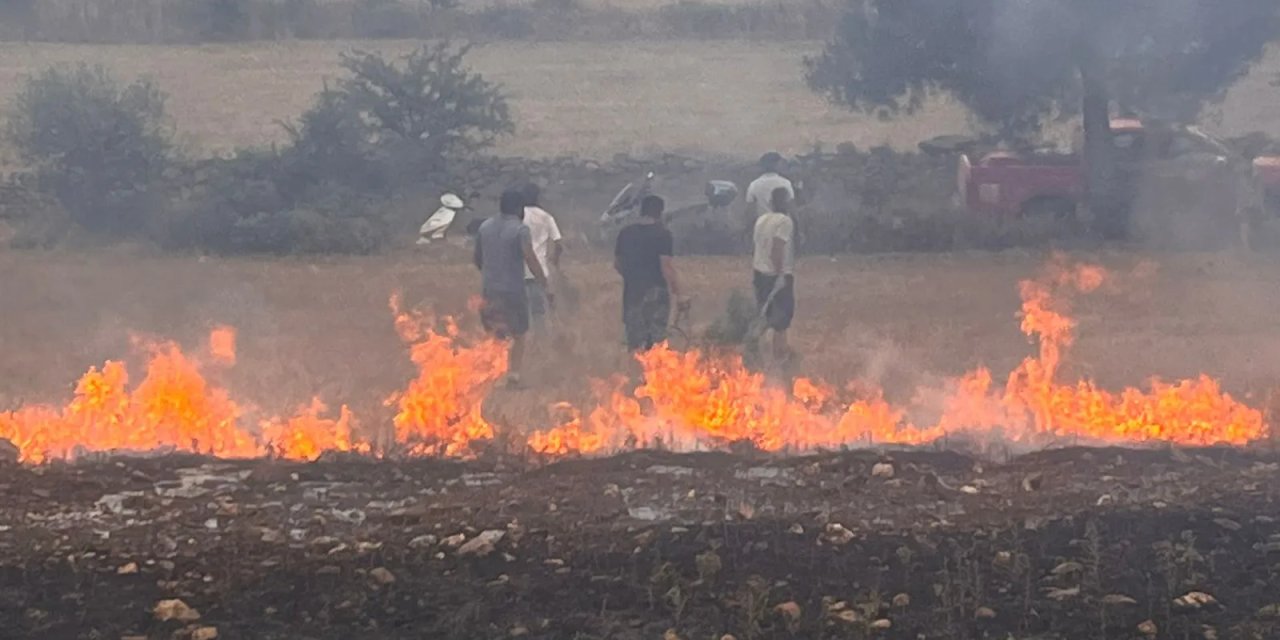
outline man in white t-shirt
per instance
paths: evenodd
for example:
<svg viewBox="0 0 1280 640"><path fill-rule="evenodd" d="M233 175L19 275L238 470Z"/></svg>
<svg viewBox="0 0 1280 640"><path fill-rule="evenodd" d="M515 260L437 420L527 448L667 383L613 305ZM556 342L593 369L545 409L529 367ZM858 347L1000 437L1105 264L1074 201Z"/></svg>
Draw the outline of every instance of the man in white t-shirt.
<svg viewBox="0 0 1280 640"><path fill-rule="evenodd" d="M791 181L778 173L782 163L782 156L775 152L768 152L761 157L760 166L763 173L748 185L745 194L746 210L744 220L744 228L748 238L753 231L756 219L760 216L771 211L771 198L775 189L784 188L788 193L790 200L795 200L795 190Z"/></svg>
<svg viewBox="0 0 1280 640"><path fill-rule="evenodd" d="M539 206L540 188L535 183L530 183L524 188L525 204L524 224L529 227L532 239L533 251L544 271L549 277L558 271L562 252L562 236L554 217ZM532 328L537 332L545 328L548 309L546 290L535 279L532 273L526 268L525 282L528 296Z"/></svg>
<svg viewBox="0 0 1280 640"><path fill-rule="evenodd" d="M753 235L753 286L758 306L763 313L768 329L772 331L772 345L766 352L766 362L781 363L788 357L787 333L795 312L794 281L795 225L789 214L792 196L786 187L779 186L769 195L769 211L756 218Z"/></svg>

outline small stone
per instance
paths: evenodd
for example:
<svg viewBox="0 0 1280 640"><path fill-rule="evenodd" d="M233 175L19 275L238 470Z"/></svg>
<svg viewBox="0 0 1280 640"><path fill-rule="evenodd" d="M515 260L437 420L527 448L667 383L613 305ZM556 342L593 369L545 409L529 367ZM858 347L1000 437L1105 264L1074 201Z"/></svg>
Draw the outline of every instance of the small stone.
<svg viewBox="0 0 1280 640"><path fill-rule="evenodd" d="M389 585L394 583L396 579L393 573L384 567L379 567L370 571L370 577L381 585Z"/></svg>
<svg viewBox="0 0 1280 640"><path fill-rule="evenodd" d="M801 608L795 601L789 601L788 602L782 603L774 607L774 611L792 621L798 620L801 614Z"/></svg>
<svg viewBox="0 0 1280 640"><path fill-rule="evenodd" d="M153 612L156 619L162 621L176 620L182 622L192 622L200 618L200 614L197 610L190 607L180 599L166 599L158 602L155 607Z"/></svg>
<svg viewBox="0 0 1280 640"><path fill-rule="evenodd" d="M663 640L682 640L678 633L673 629L669 629L664 632L663 636Z"/></svg>
<svg viewBox="0 0 1280 640"><path fill-rule="evenodd" d="M999 567L1006 568L1011 566L1013 561L1012 553L1007 551L998 551L993 558L993 564Z"/></svg>
<svg viewBox="0 0 1280 640"><path fill-rule="evenodd" d="M892 602L893 607L898 608L904 608L910 605L911 599L908 593L899 593L893 597Z"/></svg>
<svg viewBox="0 0 1280 640"><path fill-rule="evenodd" d="M828 543L838 546L847 544L853 540L855 536L852 532L839 523L831 523L826 526L824 538Z"/></svg>
<svg viewBox="0 0 1280 640"><path fill-rule="evenodd" d="M493 553L496 543L500 541L507 533L502 530L486 530L471 540L462 545L458 549L458 556L471 557L483 558Z"/></svg>
<svg viewBox="0 0 1280 640"><path fill-rule="evenodd" d="M529 634L528 628L521 626L515 626L509 631L509 636L515 638L519 637L523 637Z"/></svg>
<svg viewBox="0 0 1280 640"><path fill-rule="evenodd" d="M836 613L834 617L843 622L852 624L860 621L861 617L857 612L851 609L846 609Z"/></svg>
<svg viewBox="0 0 1280 640"><path fill-rule="evenodd" d="M117 568L117 575L129 575L138 574L139 568L136 562L130 562Z"/></svg>
<svg viewBox="0 0 1280 640"><path fill-rule="evenodd" d="M413 549L424 549L430 547L435 547L435 543L438 543L439 539L435 536L430 534L421 535L414 539L408 541L408 548Z"/></svg>
<svg viewBox="0 0 1280 640"><path fill-rule="evenodd" d="M1148 619L1138 624L1137 629L1140 633L1146 636L1153 637L1157 635L1158 629L1156 625L1153 621Z"/></svg>
<svg viewBox="0 0 1280 640"><path fill-rule="evenodd" d="M1218 602L1212 595L1203 592L1193 591L1177 598L1172 602L1176 607L1186 610L1198 610L1204 608L1217 606Z"/></svg>
<svg viewBox="0 0 1280 640"><path fill-rule="evenodd" d="M218 631L216 627L208 626L196 628L190 636L191 640L216 640L218 637Z"/></svg>
<svg viewBox="0 0 1280 640"><path fill-rule="evenodd" d="M993 609L986 607L979 607L974 614L975 619L984 620L994 619L997 615Z"/></svg>
<svg viewBox="0 0 1280 640"><path fill-rule="evenodd" d="M442 546L452 549L461 546L466 540L466 535L463 533L457 533L457 534L447 537L441 542Z"/></svg>
<svg viewBox="0 0 1280 640"><path fill-rule="evenodd" d="M1059 576L1082 573L1084 568L1079 562L1068 561L1055 566L1051 573L1055 576Z"/></svg>
<svg viewBox="0 0 1280 640"><path fill-rule="evenodd" d="M871 624L871 629L882 630L886 630L892 628L892 623L890 619L882 618L875 621Z"/></svg>
<svg viewBox="0 0 1280 640"><path fill-rule="evenodd" d="M788 530L789 533L795 535L803 535L805 530L803 526L798 523L794 523Z"/></svg>
<svg viewBox="0 0 1280 640"><path fill-rule="evenodd" d="M1134 605L1138 604L1136 600L1124 594L1110 594L1102 597L1102 603L1110 605Z"/></svg>
<svg viewBox="0 0 1280 640"><path fill-rule="evenodd" d="M876 478L890 479L894 477L895 473L895 468L891 463L881 462L872 466L872 476Z"/></svg>
<svg viewBox="0 0 1280 640"><path fill-rule="evenodd" d="M960 491L968 495L976 495L980 492L978 488L974 486L970 485L965 485L960 488Z"/></svg>

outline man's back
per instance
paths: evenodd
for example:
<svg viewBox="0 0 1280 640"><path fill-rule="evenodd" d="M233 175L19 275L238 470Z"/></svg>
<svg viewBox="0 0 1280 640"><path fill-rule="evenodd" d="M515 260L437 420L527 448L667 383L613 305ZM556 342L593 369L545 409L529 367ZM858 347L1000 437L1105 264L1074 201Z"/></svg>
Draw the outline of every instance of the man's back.
<svg viewBox="0 0 1280 640"><path fill-rule="evenodd" d="M771 205L771 197L774 190L778 188L785 188L791 198L795 198L793 183L788 179L775 172L767 172L750 183L747 189L745 197L747 205L755 204L757 208L757 216L772 210Z"/></svg>
<svg viewBox="0 0 1280 640"><path fill-rule="evenodd" d="M787 214L769 212L762 215L755 222L753 234L754 245L753 262L753 270L768 275L778 275L778 271L774 265L772 254L774 240L783 240L786 244L783 259L781 274L792 274L794 266L794 222Z"/></svg>
<svg viewBox="0 0 1280 640"><path fill-rule="evenodd" d="M549 213L537 206L530 206L525 208L525 214L524 223L530 230L533 251L545 273L550 273L549 251L552 242L557 242L561 240L561 233L555 220ZM533 275L526 267L525 276L530 279Z"/></svg>
<svg viewBox="0 0 1280 640"><path fill-rule="evenodd" d="M661 257L673 255L673 237L669 230L658 224L647 224L639 223L624 228L619 233L615 252L618 268L624 280L624 299L631 300L646 295L651 289L658 288L666 289L667 285L661 266Z"/></svg>
<svg viewBox="0 0 1280 640"><path fill-rule="evenodd" d="M516 218L509 216L497 216L486 220L479 228L477 241L480 254L483 286L486 291L515 293L524 291L524 272L523 243L530 235L529 228Z"/></svg>

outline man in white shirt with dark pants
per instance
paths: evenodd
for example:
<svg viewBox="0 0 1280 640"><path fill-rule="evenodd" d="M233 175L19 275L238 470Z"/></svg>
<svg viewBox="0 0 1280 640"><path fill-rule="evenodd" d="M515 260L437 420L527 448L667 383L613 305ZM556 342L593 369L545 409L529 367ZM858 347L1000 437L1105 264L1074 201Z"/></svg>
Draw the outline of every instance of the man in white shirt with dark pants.
<svg viewBox="0 0 1280 640"><path fill-rule="evenodd" d="M529 227L532 240L533 251L550 282L553 273L558 275L562 246L562 235L554 218L539 206L540 188L537 184L529 183L523 190L525 199L524 224ZM525 280L529 303L531 328L540 334L546 327L546 319L548 312L547 293L526 267Z"/></svg>
<svg viewBox="0 0 1280 640"><path fill-rule="evenodd" d="M791 356L786 337L795 312L794 276L795 246L795 225L789 214L792 196L786 187L779 186L773 190L768 201L769 210L755 220L753 236L753 287L758 307L763 314L767 328L772 332L771 344L765 352L766 362L776 365L784 364Z"/></svg>

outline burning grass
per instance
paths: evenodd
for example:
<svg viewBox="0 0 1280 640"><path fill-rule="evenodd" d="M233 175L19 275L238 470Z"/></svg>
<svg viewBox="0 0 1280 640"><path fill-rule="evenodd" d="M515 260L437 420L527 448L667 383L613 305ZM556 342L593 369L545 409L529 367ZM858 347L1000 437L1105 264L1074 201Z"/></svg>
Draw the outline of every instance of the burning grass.
<svg viewBox="0 0 1280 640"><path fill-rule="evenodd" d="M1147 389L1104 390L1088 379L1063 384L1059 371L1077 331L1070 307L1075 296L1127 285L1101 267L1054 257L1038 277L1021 281L1021 330L1040 347L1009 374L1003 391L995 389L990 371L980 368L946 384L941 413L933 421L920 423L921 406L891 406L880 389L858 379L843 385L799 377L788 387L771 383L763 374L747 369L736 354L693 349L682 352L663 345L637 357L643 381L631 391L624 382L597 386L596 406L555 405L564 422L547 431L530 432L527 424L494 425L483 416L483 403L506 368L503 344L462 330L455 318L436 318L403 310L398 296L391 300L396 327L419 374L386 402L396 408L393 451L414 456L469 456L506 429L504 441L543 455L592 455L637 446L692 450L746 443L764 451L803 451L884 444L919 445L957 434L978 442L1001 438L1035 447L1065 441L1116 444L1163 442L1185 445L1243 445L1268 436L1262 412L1237 401L1209 376L1171 383L1153 380ZM314 459L327 452L373 452L374 446L353 427L355 419L345 405L334 419L323 417L325 405L318 397L293 417L267 419L257 431L246 428L241 407L201 373L202 365L171 343L142 343L150 357L145 378L131 390L125 365L112 360L84 375L66 406L30 406L0 416L0 436L13 442L29 463L77 456L80 452L164 448L234 458L274 455L292 459ZM206 359L223 367L236 362L234 330L218 326L210 336Z"/></svg>

